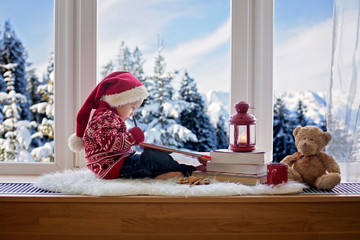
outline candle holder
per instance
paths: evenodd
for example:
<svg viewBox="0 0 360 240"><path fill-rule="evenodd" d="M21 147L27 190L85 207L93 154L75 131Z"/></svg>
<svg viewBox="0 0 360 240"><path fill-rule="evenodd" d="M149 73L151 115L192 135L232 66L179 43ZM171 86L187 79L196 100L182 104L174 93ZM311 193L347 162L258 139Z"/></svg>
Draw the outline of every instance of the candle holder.
<svg viewBox="0 0 360 240"><path fill-rule="evenodd" d="M256 118L252 114L248 113L249 108L251 108L249 104L244 101L240 101L234 105L236 113L231 116L229 120L230 136L229 149L236 152L248 152L252 151L256 149L256 141L255 128Z"/></svg>

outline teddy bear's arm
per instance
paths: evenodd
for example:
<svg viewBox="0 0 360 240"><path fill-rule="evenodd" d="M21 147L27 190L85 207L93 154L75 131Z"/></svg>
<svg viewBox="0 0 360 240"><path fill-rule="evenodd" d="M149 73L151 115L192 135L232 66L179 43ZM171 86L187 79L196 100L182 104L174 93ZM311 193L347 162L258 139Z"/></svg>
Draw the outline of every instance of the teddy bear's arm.
<svg viewBox="0 0 360 240"><path fill-rule="evenodd" d="M322 152L320 156L325 166L325 167L329 173L331 172L336 173L340 173L340 168L338 164L334 159L333 157L323 152Z"/></svg>
<svg viewBox="0 0 360 240"><path fill-rule="evenodd" d="M298 159L298 153L294 153L294 154L286 156L280 163L284 163L291 167Z"/></svg>

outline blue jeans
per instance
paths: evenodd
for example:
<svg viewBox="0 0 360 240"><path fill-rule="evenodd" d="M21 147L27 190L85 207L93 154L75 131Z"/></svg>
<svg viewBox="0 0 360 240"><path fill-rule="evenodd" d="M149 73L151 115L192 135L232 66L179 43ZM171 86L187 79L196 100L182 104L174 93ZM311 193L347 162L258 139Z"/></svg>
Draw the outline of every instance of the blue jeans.
<svg viewBox="0 0 360 240"><path fill-rule="evenodd" d="M154 178L164 173L177 171L182 172L183 176L188 176L197 169L193 166L189 165L181 164L176 161L166 152L153 149L145 148L143 153L130 156L126 158L121 168L120 173L120 178L144 178L148 177L150 178Z"/></svg>

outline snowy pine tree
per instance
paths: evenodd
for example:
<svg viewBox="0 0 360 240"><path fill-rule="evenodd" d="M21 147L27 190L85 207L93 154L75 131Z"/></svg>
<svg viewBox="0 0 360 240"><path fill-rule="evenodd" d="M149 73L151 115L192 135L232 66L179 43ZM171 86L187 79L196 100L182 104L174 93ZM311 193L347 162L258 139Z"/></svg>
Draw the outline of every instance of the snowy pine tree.
<svg viewBox="0 0 360 240"><path fill-rule="evenodd" d="M217 139L216 130L209 120L211 119L207 116L203 100L201 96L198 92L197 86L193 78L190 78L186 71L179 91L180 99L186 102L188 106L181 111L180 118L180 124L190 130L197 138L196 142L189 140L184 143L184 148L185 148L201 152L208 152L217 149Z"/></svg>
<svg viewBox="0 0 360 240"><path fill-rule="evenodd" d="M307 110L306 106L303 104L302 100L299 100L298 103L297 108L295 113L296 115L296 120L295 125L301 125L303 127L307 125L308 125L308 121L305 115L305 114Z"/></svg>
<svg viewBox="0 0 360 240"><path fill-rule="evenodd" d="M297 151L296 148L293 135L292 133L294 129L289 116L290 114L283 101L281 98L277 98L274 105L273 140L273 162L279 162L286 156L294 153Z"/></svg>
<svg viewBox="0 0 360 240"><path fill-rule="evenodd" d="M29 94L27 91L27 87L26 66L26 62L27 54L21 42L17 37L15 33L12 29L9 21L5 22L4 30L0 37L0 64L5 65L10 63L17 64L15 72L13 72L13 76L15 80L14 87L14 91L25 96L27 100L20 103L21 113L20 119L24 120L33 121L33 113L29 110L30 104L29 100L30 98ZM6 70L0 68L0 75L4 75Z"/></svg>
<svg viewBox="0 0 360 240"><path fill-rule="evenodd" d="M174 78L174 74L165 72L165 60L162 55L163 43L161 43L158 49L158 53L155 59L154 73L146 80L148 83L147 87L150 94L147 104L142 109L143 118L147 128L145 132L146 136L148 142L156 143L164 145L182 148L184 147L184 142L189 141L197 142L196 134L194 134L188 129L177 122L181 112L185 106L185 102L175 101L173 99L174 91L172 82Z"/></svg>
<svg viewBox="0 0 360 240"><path fill-rule="evenodd" d="M103 70L101 72L101 79L103 79L108 75L113 72L114 72L114 65L112 60L109 60L107 64L104 67L103 65Z"/></svg>
<svg viewBox="0 0 360 240"><path fill-rule="evenodd" d="M117 62L117 69L120 71L125 71L132 72L132 58L131 53L129 49L125 44L123 41L120 46L118 51Z"/></svg>
<svg viewBox="0 0 360 240"><path fill-rule="evenodd" d="M30 130L32 127L29 121L25 120L21 121L20 119L21 109L20 105L28 100L23 94L15 92L15 74L14 74L17 64L12 64L0 65L0 69L5 69L4 80L7 85L7 92L1 92L0 99L0 103L4 103L2 110L4 117L4 121L0 123L0 157L1 161L33 162L34 160L28 151L31 140L29 128Z"/></svg>
<svg viewBox="0 0 360 240"><path fill-rule="evenodd" d="M217 148L220 149L227 149L229 146L229 138L227 128L226 126L227 122L224 118L225 117L221 114L217 123L216 129L217 143Z"/></svg>
<svg viewBox="0 0 360 240"><path fill-rule="evenodd" d="M37 127L38 131L32 135L32 138L38 138L42 140L43 145L36 148L31 151L32 155L36 161L47 162L54 162L54 132L55 134L54 125L55 106L54 103L54 54L52 53L50 57L49 64L47 68L47 72L44 77L43 84L38 87L37 91L41 96L41 102L33 105L30 108L33 112L41 114L43 116L40 122L37 123Z"/></svg>

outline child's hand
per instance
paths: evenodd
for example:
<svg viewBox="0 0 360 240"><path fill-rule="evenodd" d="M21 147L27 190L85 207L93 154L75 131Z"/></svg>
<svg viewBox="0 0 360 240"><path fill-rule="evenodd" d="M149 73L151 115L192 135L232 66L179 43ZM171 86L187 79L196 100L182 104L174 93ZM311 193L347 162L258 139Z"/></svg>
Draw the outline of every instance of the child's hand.
<svg viewBox="0 0 360 240"><path fill-rule="evenodd" d="M131 133L135 140L135 144L137 144L143 142L144 142L145 138L143 131L138 127L135 127L131 129L130 128L129 133Z"/></svg>

